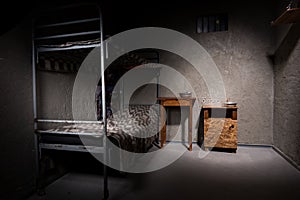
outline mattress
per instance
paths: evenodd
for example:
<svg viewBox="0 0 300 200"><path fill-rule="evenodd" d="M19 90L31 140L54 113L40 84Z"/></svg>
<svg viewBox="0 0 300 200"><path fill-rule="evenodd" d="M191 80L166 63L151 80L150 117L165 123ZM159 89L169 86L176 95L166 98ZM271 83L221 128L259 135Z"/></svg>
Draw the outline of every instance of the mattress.
<svg viewBox="0 0 300 200"><path fill-rule="evenodd" d="M113 114L113 117L107 120L107 135L110 140L124 150L138 153L147 151L147 150L157 138L158 128L158 107L154 107L150 105L132 105L121 112ZM68 124L64 125L54 126L50 128L39 129L37 133L41 133L41 139L43 143L52 143L75 144L82 143L80 139L84 138L84 141L98 146L102 144L103 130L103 124Z"/></svg>

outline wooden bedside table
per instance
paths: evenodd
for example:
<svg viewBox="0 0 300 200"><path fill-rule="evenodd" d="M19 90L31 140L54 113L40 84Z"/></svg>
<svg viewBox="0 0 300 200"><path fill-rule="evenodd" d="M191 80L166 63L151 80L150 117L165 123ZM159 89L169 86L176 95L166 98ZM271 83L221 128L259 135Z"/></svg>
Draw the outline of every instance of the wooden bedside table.
<svg viewBox="0 0 300 200"><path fill-rule="evenodd" d="M200 142L202 143L205 149L212 148L217 147L215 148L227 149L231 150L236 151L237 147L237 112L238 106L202 106L201 117L201 126L199 127L202 133L202 137Z"/></svg>
<svg viewBox="0 0 300 200"><path fill-rule="evenodd" d="M193 109L193 105L196 99L196 98L191 97L187 98L166 97L165 97L159 97L158 99L161 106L160 115L160 120L161 124L164 124L160 132L161 142L161 148L163 147L166 142L166 123L164 123L165 121L164 111L163 108L169 106L169 107L176 106L180 106L178 107L184 106L189 107L189 116L188 135L188 140L189 148L188 146L189 151L192 151L192 121Z"/></svg>

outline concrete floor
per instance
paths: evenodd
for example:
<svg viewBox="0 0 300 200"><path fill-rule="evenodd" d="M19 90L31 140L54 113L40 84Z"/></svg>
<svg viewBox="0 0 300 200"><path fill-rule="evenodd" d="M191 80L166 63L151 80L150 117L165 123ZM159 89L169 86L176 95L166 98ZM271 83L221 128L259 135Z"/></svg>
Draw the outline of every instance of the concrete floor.
<svg viewBox="0 0 300 200"><path fill-rule="evenodd" d="M154 172L142 174L128 174L109 177L110 200L129 200L152 199L156 200L183 199L245 199L290 199L300 200L300 172L291 165L271 148L263 147L252 147L242 146L238 147L237 153L230 153L213 151L203 159L199 159L198 155L201 150L195 145L193 152L186 152L182 157L172 164L165 168ZM81 199L83 200L102 199L102 176L98 174L79 172L74 171L67 174L47 187L45 196L32 195L28 200L51 200L68 199L73 200Z"/></svg>

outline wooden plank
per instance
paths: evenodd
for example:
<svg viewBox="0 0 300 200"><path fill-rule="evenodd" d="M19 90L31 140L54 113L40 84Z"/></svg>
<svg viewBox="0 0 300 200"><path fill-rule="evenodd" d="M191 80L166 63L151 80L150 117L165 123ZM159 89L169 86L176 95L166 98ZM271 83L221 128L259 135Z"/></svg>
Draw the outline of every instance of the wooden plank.
<svg viewBox="0 0 300 200"><path fill-rule="evenodd" d="M165 114L165 110L163 106L160 106L160 122L161 132L160 130L161 138L161 148L163 147L166 142L166 123L165 118L166 120Z"/></svg>
<svg viewBox="0 0 300 200"><path fill-rule="evenodd" d="M208 110L204 110L204 119L208 119L209 118L209 114Z"/></svg>
<svg viewBox="0 0 300 200"><path fill-rule="evenodd" d="M236 106L217 106L207 105L203 105L202 108L205 109L238 109L238 107Z"/></svg>
<svg viewBox="0 0 300 200"><path fill-rule="evenodd" d="M178 100L176 99L181 100L181 99L184 100L194 100L195 102L196 98L194 97L188 97L182 98L184 97L177 97L179 98L175 97L159 97L156 99L161 101L168 100Z"/></svg>
<svg viewBox="0 0 300 200"><path fill-rule="evenodd" d="M237 111L235 110L233 110L231 116L232 114L231 118L234 120L237 120Z"/></svg>
<svg viewBox="0 0 300 200"><path fill-rule="evenodd" d="M190 106L190 104L191 104L189 100L182 100L184 99L175 100L171 99L173 100L166 100L163 102L163 106Z"/></svg>
<svg viewBox="0 0 300 200"><path fill-rule="evenodd" d="M290 8L292 9L288 9L279 16L276 20L272 22L272 25L276 25L283 24L293 23L300 22L300 8Z"/></svg>

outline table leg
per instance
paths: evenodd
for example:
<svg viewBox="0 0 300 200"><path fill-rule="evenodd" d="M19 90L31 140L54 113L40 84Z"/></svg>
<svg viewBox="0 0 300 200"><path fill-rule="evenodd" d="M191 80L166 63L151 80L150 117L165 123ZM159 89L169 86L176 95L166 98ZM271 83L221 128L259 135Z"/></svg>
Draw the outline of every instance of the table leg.
<svg viewBox="0 0 300 200"><path fill-rule="evenodd" d="M189 151L192 151L192 121L193 123L192 116L192 107L190 104L189 109L190 107L189 114L189 122L188 131L188 135Z"/></svg>
<svg viewBox="0 0 300 200"><path fill-rule="evenodd" d="M161 129L160 133L161 137L161 148L163 147L166 142L166 130L165 115L165 110L163 106L160 106L160 125Z"/></svg>

